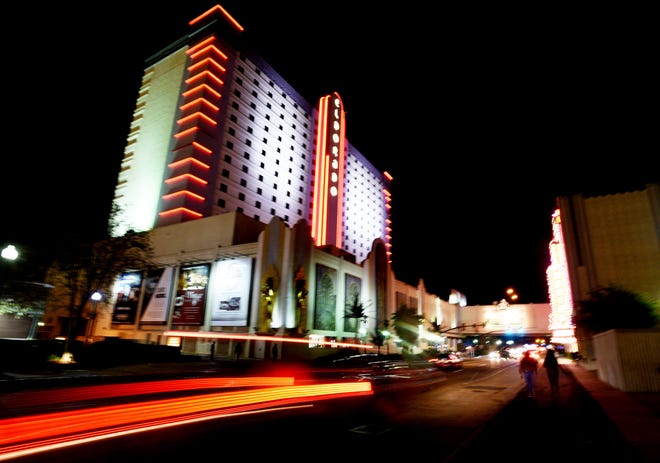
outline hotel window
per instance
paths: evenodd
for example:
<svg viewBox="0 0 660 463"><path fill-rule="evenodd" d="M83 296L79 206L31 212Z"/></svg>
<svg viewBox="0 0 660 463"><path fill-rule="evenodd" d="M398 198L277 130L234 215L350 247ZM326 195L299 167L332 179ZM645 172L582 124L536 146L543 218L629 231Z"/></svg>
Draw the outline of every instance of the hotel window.
<svg viewBox="0 0 660 463"><path fill-rule="evenodd" d="M248 119L252 122L256 121L255 120L253 113L252 115L251 113L248 117Z"/></svg>
<svg viewBox="0 0 660 463"><path fill-rule="evenodd" d="M219 207L224 208L226 203L224 199L220 198L219 200L218 198L217 204Z"/></svg>
<svg viewBox="0 0 660 463"><path fill-rule="evenodd" d="M233 127L229 127L228 130L228 134L232 136L235 136L235 129Z"/></svg>
<svg viewBox="0 0 660 463"><path fill-rule="evenodd" d="M258 187L260 188L257 188L257 193L258 195L262 195L262 188Z"/></svg>
<svg viewBox="0 0 660 463"><path fill-rule="evenodd" d="M241 78L239 77L238 76L235 80L238 84L242 86L243 82Z"/></svg>
<svg viewBox="0 0 660 463"><path fill-rule="evenodd" d="M289 216L287 215L284 216L284 221L287 222L289 221Z"/></svg>
<svg viewBox="0 0 660 463"><path fill-rule="evenodd" d="M247 129L247 132L251 134L253 133L253 129L250 125Z"/></svg>
<svg viewBox="0 0 660 463"><path fill-rule="evenodd" d="M254 110L256 110L256 105L253 101L251 104L250 102L250 108Z"/></svg>
<svg viewBox="0 0 660 463"><path fill-rule="evenodd" d="M221 183L219 189L221 192L225 192L226 194L227 190L227 185L223 183Z"/></svg>
<svg viewBox="0 0 660 463"><path fill-rule="evenodd" d="M263 179L263 175L259 175L258 178L259 181L263 182L264 178Z"/></svg>
<svg viewBox="0 0 660 463"><path fill-rule="evenodd" d="M245 179L241 179L240 181L240 185L243 187L246 187L247 185L247 183Z"/></svg>
<svg viewBox="0 0 660 463"><path fill-rule="evenodd" d="M272 216L276 215L276 212L274 208L271 208L270 213Z"/></svg>
<svg viewBox="0 0 660 463"><path fill-rule="evenodd" d="M272 202L275 203L277 202L276 196L273 195L272 198Z"/></svg>
<svg viewBox="0 0 660 463"><path fill-rule="evenodd" d="M221 175L224 177L229 178L230 174L228 170L227 169L223 169Z"/></svg>
<svg viewBox="0 0 660 463"><path fill-rule="evenodd" d="M237 206L236 211L240 213L244 213L244 211L242 207L238 207Z"/></svg>
<svg viewBox="0 0 660 463"><path fill-rule="evenodd" d="M234 90L234 95L238 97L239 99L241 96L241 92L237 89Z"/></svg>
<svg viewBox="0 0 660 463"><path fill-rule="evenodd" d="M260 164L260 168L264 169L265 167L265 165L262 161Z"/></svg>
<svg viewBox="0 0 660 463"><path fill-rule="evenodd" d="M233 150L233 142L229 141L226 142L226 147L231 150Z"/></svg>
<svg viewBox="0 0 660 463"><path fill-rule="evenodd" d="M259 209L261 208L261 202L259 201L255 201L255 207Z"/></svg>
<svg viewBox="0 0 660 463"><path fill-rule="evenodd" d="M250 155L247 151L245 152L244 153L244 158L249 160L250 159Z"/></svg>
<svg viewBox="0 0 660 463"><path fill-rule="evenodd" d="M260 221L260 216L256 214L252 217L256 220L259 221Z"/></svg>
<svg viewBox="0 0 660 463"><path fill-rule="evenodd" d="M231 120L229 121L236 123L237 121L237 117L233 114L231 114L229 119Z"/></svg>
<svg viewBox="0 0 660 463"><path fill-rule="evenodd" d="M225 155L224 157L224 161L229 164L231 164L232 159L230 155Z"/></svg>
<svg viewBox="0 0 660 463"><path fill-rule="evenodd" d="M232 108L236 110L240 109L239 108L239 104L237 102L233 101L232 104Z"/></svg>
<svg viewBox="0 0 660 463"><path fill-rule="evenodd" d="M242 166L242 170L244 173L248 173L248 166L244 165Z"/></svg>
<svg viewBox="0 0 660 463"><path fill-rule="evenodd" d="M242 201L246 200L245 199L245 194L241 192L241 193L238 194L238 199Z"/></svg>
<svg viewBox="0 0 660 463"><path fill-rule="evenodd" d="M252 96L256 98L258 97L258 95L256 91L254 89L252 92Z"/></svg>

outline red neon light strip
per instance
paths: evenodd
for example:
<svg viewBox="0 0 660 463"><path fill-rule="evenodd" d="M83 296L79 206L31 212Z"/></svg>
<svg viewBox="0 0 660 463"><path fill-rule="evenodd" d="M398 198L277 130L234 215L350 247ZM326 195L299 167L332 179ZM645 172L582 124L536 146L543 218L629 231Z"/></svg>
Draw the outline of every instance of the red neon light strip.
<svg viewBox="0 0 660 463"><path fill-rule="evenodd" d="M200 118L205 120L208 123L214 126L217 126L217 121L214 120L210 118L203 113L199 112L194 113L186 116L176 121L180 125L181 125L192 120L196 118Z"/></svg>
<svg viewBox="0 0 660 463"><path fill-rule="evenodd" d="M173 169L179 167L184 164L189 163L193 163L200 167L204 169L210 169L210 166L196 159L191 157L186 158L169 164L168 167Z"/></svg>
<svg viewBox="0 0 660 463"><path fill-rule="evenodd" d="M206 39L199 42L191 46L186 52L187 55L190 55L203 48L215 42L216 41L216 37L217 36L213 35Z"/></svg>
<svg viewBox="0 0 660 463"><path fill-rule="evenodd" d="M198 195L187 190L184 190L176 192L165 195L162 197L164 200L168 200L172 199L176 197L185 195L201 201L205 201L205 197Z"/></svg>
<svg viewBox="0 0 660 463"><path fill-rule="evenodd" d="M167 179L165 182L167 185L188 179L195 181L203 185L209 184L208 183L208 182L198 177L188 173Z"/></svg>
<svg viewBox="0 0 660 463"><path fill-rule="evenodd" d="M191 210L187 208L179 207L178 208L172 209L165 211L159 213L159 215L163 217L173 215L180 213L191 215L198 218L203 216L202 215L202 214Z"/></svg>
<svg viewBox="0 0 660 463"><path fill-rule="evenodd" d="M189 73L193 72L198 68L203 66L207 63L209 63L213 66L219 71L223 73L226 72L226 69L210 57L208 57L192 65L188 68Z"/></svg>
<svg viewBox="0 0 660 463"><path fill-rule="evenodd" d="M215 52L215 54L219 55L221 58L226 59L228 58L221 50L216 47L212 45L210 45L192 54L190 54L190 59L195 60L197 57L210 51Z"/></svg>
<svg viewBox="0 0 660 463"><path fill-rule="evenodd" d="M174 138L179 138L184 137L193 133L199 130L199 128L197 127L192 127L192 128L185 130L176 134L174 134Z"/></svg>
<svg viewBox="0 0 660 463"><path fill-rule="evenodd" d="M219 107L211 103L206 99L202 97L193 100L179 107L180 111L185 111L198 104L206 106L214 112L219 112Z"/></svg>
<svg viewBox="0 0 660 463"><path fill-rule="evenodd" d="M241 26L221 5L216 5L208 10L204 13L190 21L189 20L189 25L192 26L213 14L216 12L222 13L230 22L234 27L240 31L244 30L243 26Z"/></svg>
<svg viewBox="0 0 660 463"><path fill-rule="evenodd" d="M189 85L196 81L198 81L208 76L210 79L214 80L217 85L222 86L224 85L224 82L216 76L209 71L205 70L185 80L185 83Z"/></svg>
<svg viewBox="0 0 660 463"><path fill-rule="evenodd" d="M202 92L207 91L211 93L218 98L221 98L222 96L220 93L206 84L202 84L198 86L190 89L183 93L183 96L186 97L196 92Z"/></svg>

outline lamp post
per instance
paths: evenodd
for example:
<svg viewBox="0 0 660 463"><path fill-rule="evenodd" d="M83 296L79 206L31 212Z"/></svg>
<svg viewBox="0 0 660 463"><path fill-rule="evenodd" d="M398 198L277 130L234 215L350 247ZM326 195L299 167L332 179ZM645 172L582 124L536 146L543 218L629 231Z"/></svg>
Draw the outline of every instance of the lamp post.
<svg viewBox="0 0 660 463"><path fill-rule="evenodd" d="M19 257L19 253L15 246L10 244L3 248L0 254L3 260L13 262ZM4 264L2 267L3 270L0 276L0 299L3 295L4 283Z"/></svg>
<svg viewBox="0 0 660 463"><path fill-rule="evenodd" d="M88 338L93 338L97 313L97 307L98 303L102 298L102 294L96 290L91 296L92 310L90 314L91 324L88 336Z"/></svg>

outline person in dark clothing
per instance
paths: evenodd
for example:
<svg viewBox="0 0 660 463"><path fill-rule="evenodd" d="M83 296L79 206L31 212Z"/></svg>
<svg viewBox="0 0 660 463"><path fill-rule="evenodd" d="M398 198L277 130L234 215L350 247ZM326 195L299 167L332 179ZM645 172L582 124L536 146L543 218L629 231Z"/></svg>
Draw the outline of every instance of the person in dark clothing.
<svg viewBox="0 0 660 463"><path fill-rule="evenodd" d="M243 350L243 346L241 342L237 342L234 347L235 360L237 360L242 356Z"/></svg>
<svg viewBox="0 0 660 463"><path fill-rule="evenodd" d="M215 348L215 342L211 342L210 347L210 360L214 360Z"/></svg>
<svg viewBox="0 0 660 463"><path fill-rule="evenodd" d="M545 358L543 364L543 366L546 370L547 375L551 390L552 395L555 395L559 393L559 383L558 379L559 373L559 367L557 359L555 355L554 349L547 349Z"/></svg>

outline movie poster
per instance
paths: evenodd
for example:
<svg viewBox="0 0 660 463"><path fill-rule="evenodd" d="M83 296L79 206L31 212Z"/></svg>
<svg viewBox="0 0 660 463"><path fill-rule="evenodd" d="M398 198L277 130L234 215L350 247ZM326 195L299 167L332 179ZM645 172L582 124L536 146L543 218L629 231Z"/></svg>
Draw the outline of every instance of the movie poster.
<svg viewBox="0 0 660 463"><path fill-rule="evenodd" d="M172 325L202 325L204 321L205 308L210 269L210 264L200 264L202 265L182 266L180 270L172 320Z"/></svg>
<svg viewBox="0 0 660 463"><path fill-rule="evenodd" d="M164 269L154 269L149 272L145 280L145 284L143 302L143 308L140 323L146 324L166 325L169 314L169 308L170 296L172 289L172 282L174 267L168 267Z"/></svg>
<svg viewBox="0 0 660 463"><path fill-rule="evenodd" d="M214 273L214 291L211 326L248 326L249 291L251 287L253 259L246 257L216 262Z"/></svg>
<svg viewBox="0 0 660 463"><path fill-rule="evenodd" d="M136 320L142 280L142 272L127 272L123 273L115 285L116 301L112 319L112 324L134 324Z"/></svg>

